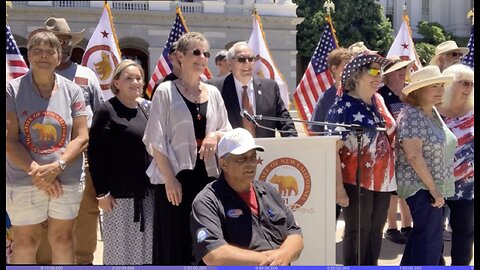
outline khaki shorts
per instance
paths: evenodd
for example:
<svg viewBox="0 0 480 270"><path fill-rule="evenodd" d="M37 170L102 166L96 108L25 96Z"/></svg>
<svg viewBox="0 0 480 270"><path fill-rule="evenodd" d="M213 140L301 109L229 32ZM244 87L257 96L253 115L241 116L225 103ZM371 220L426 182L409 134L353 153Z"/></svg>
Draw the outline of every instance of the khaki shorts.
<svg viewBox="0 0 480 270"><path fill-rule="evenodd" d="M79 184L67 185L62 185L63 191L63 195L58 198L51 198L42 191L38 190L35 186L23 186L7 185L7 200L6 204L8 213L11 220L11 224L17 226L31 225L38 224L44 221L49 217L62 220L69 220L74 219L78 215L79 209L83 194L84 188L84 183L77 183Z"/></svg>

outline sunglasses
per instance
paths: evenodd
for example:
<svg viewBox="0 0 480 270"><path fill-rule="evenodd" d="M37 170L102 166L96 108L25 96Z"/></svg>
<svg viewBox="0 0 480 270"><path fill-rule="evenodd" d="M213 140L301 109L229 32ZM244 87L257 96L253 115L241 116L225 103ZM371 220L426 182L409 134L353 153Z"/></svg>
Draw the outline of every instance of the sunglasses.
<svg viewBox="0 0 480 270"><path fill-rule="evenodd" d="M249 62L253 62L257 61L257 57L255 56L251 56L249 57L235 57L231 58L239 62L240 63L244 63L248 61Z"/></svg>
<svg viewBox="0 0 480 270"><path fill-rule="evenodd" d="M463 56L463 53L459 52L452 52L449 54L453 56L454 57L458 57L456 56L461 57Z"/></svg>
<svg viewBox="0 0 480 270"><path fill-rule="evenodd" d="M199 49L195 49L192 51L184 51L186 52L190 52L195 56L201 56L199 55L203 54L205 58L209 58L211 56L210 52L206 51L202 53Z"/></svg>
<svg viewBox="0 0 480 270"><path fill-rule="evenodd" d="M370 68L366 70L369 75L374 76L379 76L380 74L380 77L383 73L381 69L374 68Z"/></svg>
<svg viewBox="0 0 480 270"><path fill-rule="evenodd" d="M474 87L474 82L471 81L461 80L462 81L457 81L457 83L463 84L461 85L468 88L470 87Z"/></svg>

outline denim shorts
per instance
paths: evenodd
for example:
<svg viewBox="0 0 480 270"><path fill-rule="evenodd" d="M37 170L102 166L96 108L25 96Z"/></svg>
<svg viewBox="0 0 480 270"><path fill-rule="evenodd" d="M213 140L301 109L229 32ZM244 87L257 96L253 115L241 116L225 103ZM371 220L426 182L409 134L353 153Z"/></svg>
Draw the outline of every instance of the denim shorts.
<svg viewBox="0 0 480 270"><path fill-rule="evenodd" d="M78 214L84 190L84 183L66 185L62 185L63 191L63 195L58 198L51 198L42 191L37 189L35 186L25 186L7 185L7 200L6 204L8 214L11 220L12 225L19 226L39 224L44 221L49 217L62 220L70 220L75 218Z"/></svg>

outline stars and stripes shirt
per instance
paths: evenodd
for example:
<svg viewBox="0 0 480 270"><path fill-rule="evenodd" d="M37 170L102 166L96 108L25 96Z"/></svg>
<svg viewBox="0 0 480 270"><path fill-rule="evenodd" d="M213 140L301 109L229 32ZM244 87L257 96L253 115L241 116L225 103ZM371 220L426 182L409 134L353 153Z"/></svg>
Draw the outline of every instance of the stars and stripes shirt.
<svg viewBox="0 0 480 270"><path fill-rule="evenodd" d="M368 105L361 100L344 93L332 106L327 115L327 122L343 124L354 124L369 128L382 127L386 127L388 132L378 132L373 129L365 130L362 137L362 147L360 151L361 176L360 181L362 187L371 191L388 192L396 190L396 183L394 173L394 154L391 142L395 125L393 118L385 107L380 95L376 93L372 99L372 105ZM356 185L356 174L358 157L357 152L357 140L355 132L346 130L347 129L332 126L328 126L327 130L333 134L340 132L344 145L339 153L340 155L343 183Z"/></svg>
<svg viewBox="0 0 480 270"><path fill-rule="evenodd" d="M469 113L462 117L458 118L452 118L444 117L444 122L456 137L458 141L455 154L454 163L455 189L455 195L448 198L452 200L463 199L469 200L474 199L474 112L472 109Z"/></svg>
<svg viewBox="0 0 480 270"><path fill-rule="evenodd" d="M404 106L405 105L395 93L386 85L383 85L378 91L378 92L383 98L385 102L387 108L394 118L395 119L397 119L399 114L401 110Z"/></svg>

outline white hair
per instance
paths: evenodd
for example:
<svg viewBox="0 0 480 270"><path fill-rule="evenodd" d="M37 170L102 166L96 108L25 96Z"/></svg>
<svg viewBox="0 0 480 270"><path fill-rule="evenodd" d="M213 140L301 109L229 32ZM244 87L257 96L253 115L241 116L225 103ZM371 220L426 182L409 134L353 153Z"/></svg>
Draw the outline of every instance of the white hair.
<svg viewBox="0 0 480 270"><path fill-rule="evenodd" d="M462 80L474 82L474 70L467 66L463 64L455 64L443 70L442 75L447 76L453 77L453 81L445 84L444 104L446 108L447 107L451 106L453 95L454 87L454 83ZM470 94L467 104L467 108L473 109L474 103L474 90Z"/></svg>

